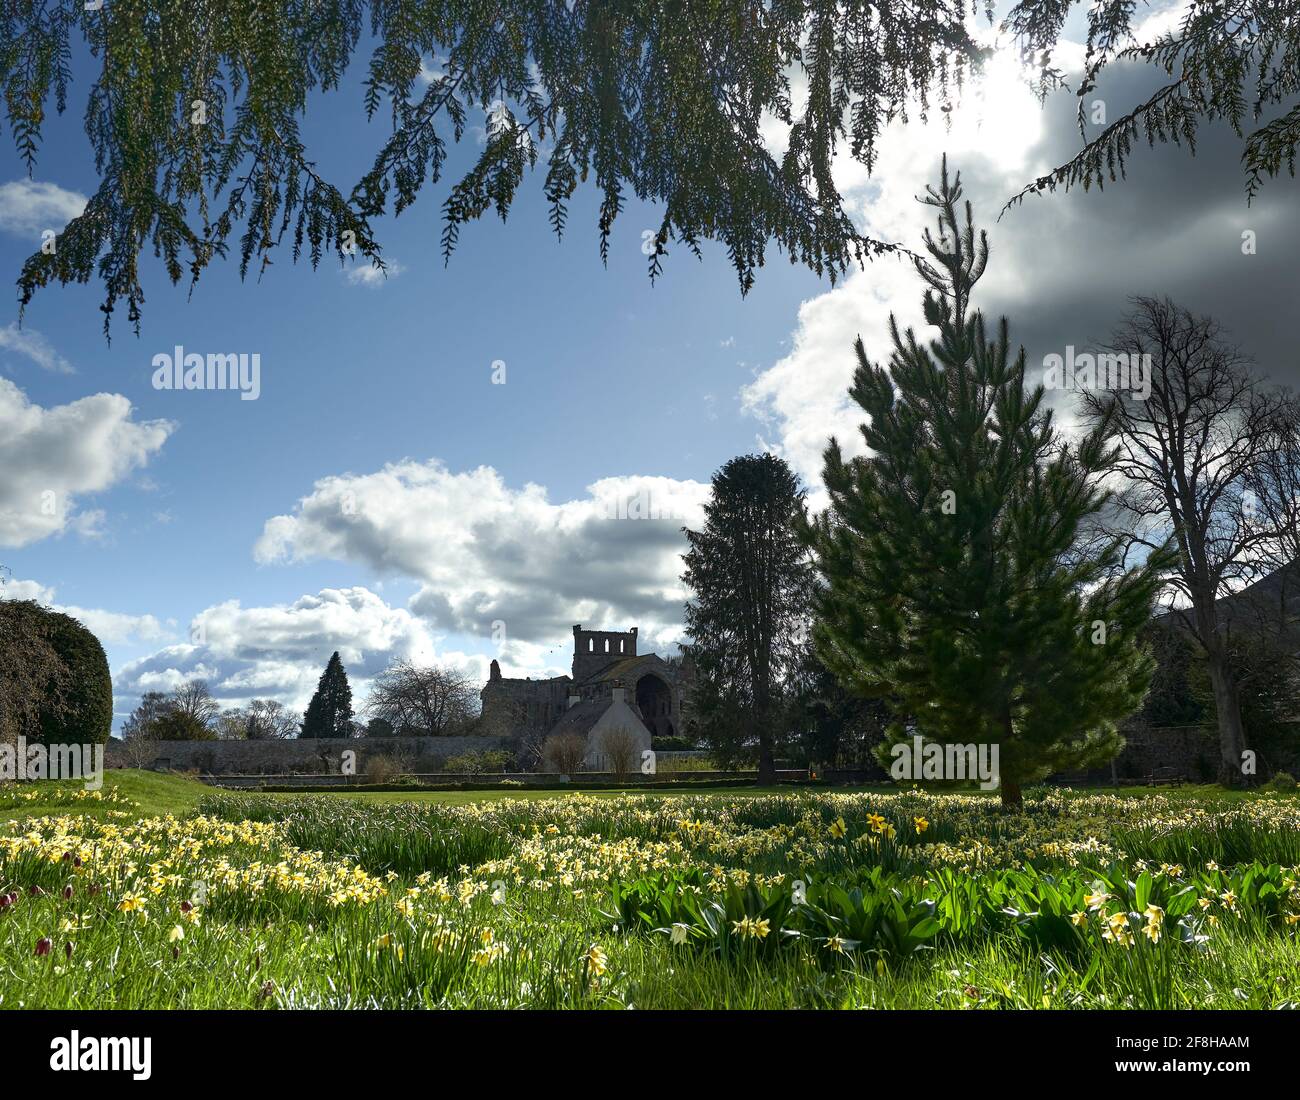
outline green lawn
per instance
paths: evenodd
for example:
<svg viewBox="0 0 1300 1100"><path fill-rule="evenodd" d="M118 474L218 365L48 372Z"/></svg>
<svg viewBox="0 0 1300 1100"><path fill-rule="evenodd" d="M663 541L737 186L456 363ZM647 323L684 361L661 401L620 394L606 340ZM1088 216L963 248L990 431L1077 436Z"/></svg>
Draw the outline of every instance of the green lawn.
<svg viewBox="0 0 1300 1100"><path fill-rule="evenodd" d="M219 789L179 774L129 769L116 769L105 772L104 791L116 787L121 796L139 805L137 809L127 809L132 816L144 817L166 815L184 816L196 810L202 798L218 793ZM318 798L327 803L344 800L383 804L408 802L435 805L460 806L502 800L543 800L570 797L573 791L513 789L468 791L437 791L423 790L371 792L341 789L336 792L303 794L286 792L258 795L270 799ZM1220 802L1250 801L1261 798L1300 797L1300 791L1284 795L1254 791L1230 791L1211 785L1192 785L1179 788L1107 787L1072 790L1070 798L1102 794L1137 800L1157 793L1173 802L1196 802L1211 798ZM799 787L750 787L640 790L634 787L621 790L580 792L585 797L614 799L632 793L648 800L707 795L742 798L796 793ZM70 805L55 798L36 798L13 807L0 802L0 822L72 812L103 820L118 806L88 801ZM78 781L24 783L18 788L25 792L55 792L81 789ZM886 786L815 788L840 794L863 793L897 794L898 789ZM994 799L996 793L971 791L969 795Z"/></svg>

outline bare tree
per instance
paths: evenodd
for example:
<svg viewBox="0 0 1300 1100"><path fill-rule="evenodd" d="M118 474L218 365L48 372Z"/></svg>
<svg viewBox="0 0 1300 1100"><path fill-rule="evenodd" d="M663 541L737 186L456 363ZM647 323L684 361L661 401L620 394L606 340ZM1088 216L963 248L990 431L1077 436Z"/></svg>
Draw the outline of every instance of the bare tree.
<svg viewBox="0 0 1300 1100"><path fill-rule="evenodd" d="M286 739L296 737L300 721L297 715L289 710L279 701L266 699L253 699L245 708L226 710L216 720L216 729L219 738L229 740L257 740Z"/></svg>
<svg viewBox="0 0 1300 1100"><path fill-rule="evenodd" d="M133 768L144 768L154 760L157 754L157 748L152 737L136 735L132 737L124 739L120 755L126 764Z"/></svg>
<svg viewBox="0 0 1300 1100"><path fill-rule="evenodd" d="M246 740L248 736L248 721L244 710L233 708L222 712L214 721L213 728L219 740Z"/></svg>
<svg viewBox="0 0 1300 1100"><path fill-rule="evenodd" d="M155 740L160 737L160 728L158 722L170 712L173 706L171 698L163 692L151 691L143 693L139 702L124 724L122 730L123 740L127 742Z"/></svg>
<svg viewBox="0 0 1300 1100"><path fill-rule="evenodd" d="M220 706L212 696L206 681L200 679L187 682L176 689L169 700L171 709L208 728L213 724L220 712Z"/></svg>
<svg viewBox="0 0 1300 1100"><path fill-rule="evenodd" d="M245 710L247 719L248 738L260 740L285 739L296 737L299 725L298 717L277 700L265 699L252 699Z"/></svg>
<svg viewBox="0 0 1300 1100"><path fill-rule="evenodd" d="M549 769L569 776L580 771L586 751L586 739L576 733L553 734L543 745L542 760Z"/></svg>
<svg viewBox="0 0 1300 1100"><path fill-rule="evenodd" d="M600 750L609 769L620 782L632 773L637 757L638 739L632 731L624 727L617 727L603 731L601 737Z"/></svg>
<svg viewBox="0 0 1300 1100"><path fill-rule="evenodd" d="M366 708L369 715L389 722L397 733L436 736L450 734L465 727L472 720L477 694L473 683L460 671L436 666L422 667L398 658L372 680L370 697Z"/></svg>
<svg viewBox="0 0 1300 1100"><path fill-rule="evenodd" d="M1150 393L1136 387L1082 391L1085 417L1093 423L1112 416L1120 458L1115 470L1128 484L1116 497L1131 550L1155 552L1172 539L1179 558L1167 579L1166 604L1193 637L1204 655L1216 704L1220 746L1219 780L1232 786L1241 784L1244 741L1239 685L1231 669L1229 640L1218 602L1266 573L1278 533L1250 513L1248 488L1268 450L1276 428L1279 396L1262 385L1248 357L1226 341L1220 325L1208 317L1197 317L1167 299L1137 297L1133 309L1113 335L1108 352L1133 356L1150 356Z"/></svg>
<svg viewBox="0 0 1300 1100"><path fill-rule="evenodd" d="M1269 548L1273 564L1280 570L1300 564L1300 395L1285 390L1278 401L1267 447L1248 481L1247 513L1263 531L1274 534ZM1300 585L1300 577L1291 576L1289 570L1284 579L1290 582L1292 597Z"/></svg>

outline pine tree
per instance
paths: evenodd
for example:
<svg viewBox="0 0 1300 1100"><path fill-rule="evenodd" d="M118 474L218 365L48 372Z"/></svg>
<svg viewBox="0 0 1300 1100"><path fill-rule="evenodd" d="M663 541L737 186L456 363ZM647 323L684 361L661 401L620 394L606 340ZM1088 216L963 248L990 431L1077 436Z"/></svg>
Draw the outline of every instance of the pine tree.
<svg viewBox="0 0 1300 1100"><path fill-rule="evenodd" d="M353 730L352 723L353 715L351 691L346 673L337 650L332 656L318 682L318 686L305 713L300 738L344 738L352 736Z"/></svg>
<svg viewBox="0 0 1300 1100"><path fill-rule="evenodd" d="M861 430L870 455L846 461L834 439L825 453L824 479L832 504L805 528L822 577L814 635L819 656L845 684L864 695L889 699L895 713L910 716L890 727L889 746L917 735L939 743L998 745L1003 806L1020 807L1022 784L1062 769L1095 765L1115 756L1122 744L1116 724L1142 704L1154 665L1141 637L1168 557L1163 549L1138 568L1125 568L1118 541L1102 537L1093 521L1110 499L1100 482L1115 461L1110 422L1100 423L1075 444L1059 438L1040 387L1026 391L1024 350L1012 359L1005 317L990 342L981 313L969 311L970 296L989 259L986 235L975 233L969 202L959 224L960 176L950 182L945 160L940 187L919 200L939 210L939 238L926 231L923 239L930 258L915 261L925 283L924 317L939 333L927 347L889 321L894 347L887 370L869 363L861 339L851 395L868 418Z"/></svg>

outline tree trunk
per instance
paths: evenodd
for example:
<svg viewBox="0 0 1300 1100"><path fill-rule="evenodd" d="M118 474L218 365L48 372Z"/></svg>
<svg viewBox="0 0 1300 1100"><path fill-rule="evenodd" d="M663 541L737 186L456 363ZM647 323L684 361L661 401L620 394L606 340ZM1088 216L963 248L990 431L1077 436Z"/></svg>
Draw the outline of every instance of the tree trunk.
<svg viewBox="0 0 1300 1100"><path fill-rule="evenodd" d="M771 734L765 723L760 731L758 765L758 786L772 786L776 784L776 772L774 760Z"/></svg>
<svg viewBox="0 0 1300 1100"><path fill-rule="evenodd" d="M1004 810L1020 812L1023 807L1022 794L1019 781L1002 776L1000 784L1001 798L1001 804Z"/></svg>
<svg viewBox="0 0 1300 1100"><path fill-rule="evenodd" d="M1207 655L1208 670L1214 692L1220 748L1218 780L1223 786L1238 787L1249 785L1250 780L1243 771L1243 753L1246 747L1237 686L1225 654L1217 647Z"/></svg>

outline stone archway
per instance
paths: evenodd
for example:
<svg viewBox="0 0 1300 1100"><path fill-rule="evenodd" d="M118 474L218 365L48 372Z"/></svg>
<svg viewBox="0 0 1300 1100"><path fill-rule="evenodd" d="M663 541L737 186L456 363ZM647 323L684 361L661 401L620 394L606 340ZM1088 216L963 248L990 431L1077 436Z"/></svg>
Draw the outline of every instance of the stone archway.
<svg viewBox="0 0 1300 1100"><path fill-rule="evenodd" d="M671 736L673 728L673 692L671 687L664 679L654 674L647 674L638 680L635 690L635 703L642 720L655 736Z"/></svg>

